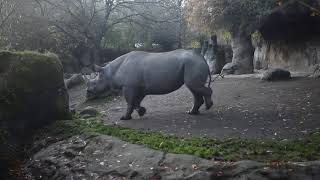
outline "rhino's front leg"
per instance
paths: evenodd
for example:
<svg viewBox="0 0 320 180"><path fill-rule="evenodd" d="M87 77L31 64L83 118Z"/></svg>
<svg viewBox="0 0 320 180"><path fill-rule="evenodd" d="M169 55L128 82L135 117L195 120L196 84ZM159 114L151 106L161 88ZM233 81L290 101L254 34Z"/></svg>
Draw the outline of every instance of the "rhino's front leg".
<svg viewBox="0 0 320 180"><path fill-rule="evenodd" d="M127 110L125 115L121 117L121 120L128 120L132 119L131 114L132 114L134 109L133 106L133 105L128 104L127 106Z"/></svg>
<svg viewBox="0 0 320 180"><path fill-rule="evenodd" d="M136 107L137 109L137 102L140 98L141 95L140 94L139 88L131 87L124 87L123 90L123 94L127 103L127 110L125 115L121 117L121 120L128 120L132 119L131 115L133 112ZM139 114L140 115L146 113L141 111ZM142 98L138 104L140 105L140 103L143 98Z"/></svg>

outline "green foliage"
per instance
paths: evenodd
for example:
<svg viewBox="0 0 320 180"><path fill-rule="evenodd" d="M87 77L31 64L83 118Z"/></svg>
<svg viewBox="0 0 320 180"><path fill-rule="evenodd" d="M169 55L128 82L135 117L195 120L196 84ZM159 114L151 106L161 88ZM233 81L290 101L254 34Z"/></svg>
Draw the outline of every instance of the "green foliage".
<svg viewBox="0 0 320 180"><path fill-rule="evenodd" d="M230 31L224 30L222 31L222 35L224 42L227 42L225 43L230 44L231 43L232 35Z"/></svg>
<svg viewBox="0 0 320 180"><path fill-rule="evenodd" d="M261 36L260 32L257 31L253 33L252 34L251 36L254 41L258 41L261 37Z"/></svg>
<svg viewBox="0 0 320 180"><path fill-rule="evenodd" d="M191 47L194 49L201 48L201 44L200 41L196 40L192 40L191 43Z"/></svg>
<svg viewBox="0 0 320 180"><path fill-rule="evenodd" d="M251 34L252 43L255 47L256 46L261 43L263 39L261 33L259 31L255 31L255 32Z"/></svg>
<svg viewBox="0 0 320 180"><path fill-rule="evenodd" d="M267 15L269 15L271 12L277 5L276 1L264 0L243 0L239 1L240 5L240 9L243 11L240 11L240 15L245 16L249 17L247 18L254 17L259 17Z"/></svg>
<svg viewBox="0 0 320 180"><path fill-rule="evenodd" d="M219 29L223 28L229 31L234 32L241 30L241 31L245 31L249 34L256 29L262 18L270 14L275 7L277 7L277 2L274 0L216 0L206 0L202 2L195 0L189 0L187 7L191 11L188 19L191 24L201 31L202 30L208 31L208 29Z"/></svg>
<svg viewBox="0 0 320 180"><path fill-rule="evenodd" d="M227 139L222 141L220 140L204 138L183 138L165 135L155 132L145 131L126 128L114 125L107 125L98 121L94 118L89 119L78 119L66 121L59 121L44 130L42 130L51 136L62 136L66 137L78 134L89 133L95 133L113 136L130 143L139 144L154 149L172 153L178 153L189 154L204 158L216 158L228 161L233 161L245 159L249 159L261 161L295 161L318 160L320 157L320 133L313 133L300 140L290 140L280 141L276 140L242 139Z"/></svg>

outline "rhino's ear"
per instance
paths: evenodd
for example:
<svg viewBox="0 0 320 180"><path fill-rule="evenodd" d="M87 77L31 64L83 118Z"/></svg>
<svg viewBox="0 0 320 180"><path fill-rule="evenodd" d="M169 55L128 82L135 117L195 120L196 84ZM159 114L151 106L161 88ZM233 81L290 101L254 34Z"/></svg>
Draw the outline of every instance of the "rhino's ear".
<svg viewBox="0 0 320 180"><path fill-rule="evenodd" d="M94 65L93 70L96 72L100 72L104 69L103 68L97 65Z"/></svg>

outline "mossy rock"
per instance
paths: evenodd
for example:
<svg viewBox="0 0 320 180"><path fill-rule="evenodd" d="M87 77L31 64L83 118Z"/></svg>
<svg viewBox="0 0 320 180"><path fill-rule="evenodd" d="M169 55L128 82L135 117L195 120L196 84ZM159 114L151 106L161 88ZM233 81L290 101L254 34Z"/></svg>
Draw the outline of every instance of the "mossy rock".
<svg viewBox="0 0 320 180"><path fill-rule="evenodd" d="M62 85L63 81L63 71L62 64L56 56L41 54L33 52L12 52L4 51L0 53L0 60L1 58L0 67L0 73L3 72L7 76L6 80L7 80L6 88L21 93L25 93L38 92L44 89L50 89L55 88Z"/></svg>
<svg viewBox="0 0 320 180"><path fill-rule="evenodd" d="M69 97L64 84L63 75L63 68L62 64L57 56L51 53L43 54L28 51L20 52L0 51L0 120L3 120L8 127L15 127L18 123L18 122L23 124L18 126L23 128L37 126L42 126L46 122L55 119L65 119L69 117Z"/></svg>

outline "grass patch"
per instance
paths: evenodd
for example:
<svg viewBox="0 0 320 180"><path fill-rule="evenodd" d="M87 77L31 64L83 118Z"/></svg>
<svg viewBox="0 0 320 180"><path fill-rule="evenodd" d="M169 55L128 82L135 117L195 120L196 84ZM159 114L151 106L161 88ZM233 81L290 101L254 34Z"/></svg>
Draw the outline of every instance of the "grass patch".
<svg viewBox="0 0 320 180"><path fill-rule="evenodd" d="M169 136L154 132L138 130L112 125L106 125L93 118L89 119L80 119L64 121L59 121L44 130L42 130L52 137L63 136L65 137L79 134L90 133L97 133L116 137L124 141L135 144L143 145L150 148L167 152L181 154L189 154L208 159L214 158L226 161L234 161L246 159L252 160L269 162L274 161L303 161L316 160L320 159L320 133L313 133L300 140L288 140L284 141L272 140L232 139L227 139L222 141L213 139L203 138L191 138L186 139L173 136Z"/></svg>

